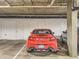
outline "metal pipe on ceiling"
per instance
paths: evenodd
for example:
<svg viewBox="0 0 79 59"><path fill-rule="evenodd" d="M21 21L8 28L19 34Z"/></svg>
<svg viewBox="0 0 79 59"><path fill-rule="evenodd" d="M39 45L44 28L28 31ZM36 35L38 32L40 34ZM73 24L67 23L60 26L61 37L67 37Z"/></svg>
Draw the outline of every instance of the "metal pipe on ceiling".
<svg viewBox="0 0 79 59"><path fill-rule="evenodd" d="M50 4L47 6L52 6L54 4L55 0L52 0Z"/></svg>
<svg viewBox="0 0 79 59"><path fill-rule="evenodd" d="M6 5L10 6L10 4L7 0L3 0L8 4Z"/></svg>
<svg viewBox="0 0 79 59"><path fill-rule="evenodd" d="M58 8L56 7L61 8L67 8L67 6L0 6L0 8L22 8L20 7L29 8Z"/></svg>
<svg viewBox="0 0 79 59"><path fill-rule="evenodd" d="M67 17L66 14L62 15L64 14L60 15L0 15L0 18L66 18Z"/></svg>

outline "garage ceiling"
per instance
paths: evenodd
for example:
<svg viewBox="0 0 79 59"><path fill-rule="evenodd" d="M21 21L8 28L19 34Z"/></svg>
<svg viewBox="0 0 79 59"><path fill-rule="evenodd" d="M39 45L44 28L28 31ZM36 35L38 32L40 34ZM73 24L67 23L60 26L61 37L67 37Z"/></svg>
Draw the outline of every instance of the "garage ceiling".
<svg viewBox="0 0 79 59"><path fill-rule="evenodd" d="M33 6L45 6L49 5L52 1L53 0L0 0L0 6L9 6L7 5L14 6L30 6L28 5ZM53 1L56 3L52 4L56 6L59 5L61 6L64 5L66 6L66 0L57 0Z"/></svg>
<svg viewBox="0 0 79 59"><path fill-rule="evenodd" d="M54 14L52 15L61 14L66 14L67 9L66 6L67 5L66 0L0 0L0 15L45 15L43 14L47 15L51 14L50 15Z"/></svg>

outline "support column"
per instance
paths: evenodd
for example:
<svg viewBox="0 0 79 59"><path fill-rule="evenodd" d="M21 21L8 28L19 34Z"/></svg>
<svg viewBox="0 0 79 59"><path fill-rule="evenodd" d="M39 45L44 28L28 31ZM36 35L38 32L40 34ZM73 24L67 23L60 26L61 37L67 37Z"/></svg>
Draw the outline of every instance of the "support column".
<svg viewBox="0 0 79 59"><path fill-rule="evenodd" d="M73 7L72 3L73 4L73 0L71 0L67 0L67 40L69 52L70 56L75 57L77 56L77 10L72 10L72 5ZM77 0L74 0L75 1L76 1L75 4L77 4L77 2Z"/></svg>

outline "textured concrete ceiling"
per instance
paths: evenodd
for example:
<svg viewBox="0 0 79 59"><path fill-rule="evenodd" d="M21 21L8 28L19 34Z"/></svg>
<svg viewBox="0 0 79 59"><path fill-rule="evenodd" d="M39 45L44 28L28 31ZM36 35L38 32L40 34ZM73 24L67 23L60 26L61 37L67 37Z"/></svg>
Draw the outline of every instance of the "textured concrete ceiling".
<svg viewBox="0 0 79 59"><path fill-rule="evenodd" d="M27 6L31 5L32 6L37 6L35 5L40 6L45 6L50 4L52 0L0 0L0 6L5 6L9 5L14 6ZM66 0L55 0L54 6L55 5L62 5L60 6L65 5L66 5Z"/></svg>
<svg viewBox="0 0 79 59"><path fill-rule="evenodd" d="M18 14L22 14L20 15L25 14L23 15L32 14L65 14L66 12L66 7L63 7L67 5L66 0L55 0L53 4L51 5L54 7L44 7L42 6L47 6L51 4L52 0L0 0L0 15L11 14L15 14L13 15ZM30 7L32 6L37 6L35 7ZM39 6L39 7L38 8L38 6Z"/></svg>

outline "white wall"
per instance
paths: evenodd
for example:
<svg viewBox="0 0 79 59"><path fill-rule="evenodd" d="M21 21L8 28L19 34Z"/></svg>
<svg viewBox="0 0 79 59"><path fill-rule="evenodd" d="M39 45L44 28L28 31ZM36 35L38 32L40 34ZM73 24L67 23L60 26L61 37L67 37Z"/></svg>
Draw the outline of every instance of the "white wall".
<svg viewBox="0 0 79 59"><path fill-rule="evenodd" d="M50 29L55 32L55 35L60 35L63 30L66 30L66 19L55 19L57 18L53 19L55 18L51 19L45 19L47 18L43 19L45 18L41 19L37 19L36 17L36 19L32 18L34 19L28 18L30 19L26 18L12 18L14 19L10 18L0 18L0 39L26 39L29 35L32 30L38 28L46 28Z"/></svg>

